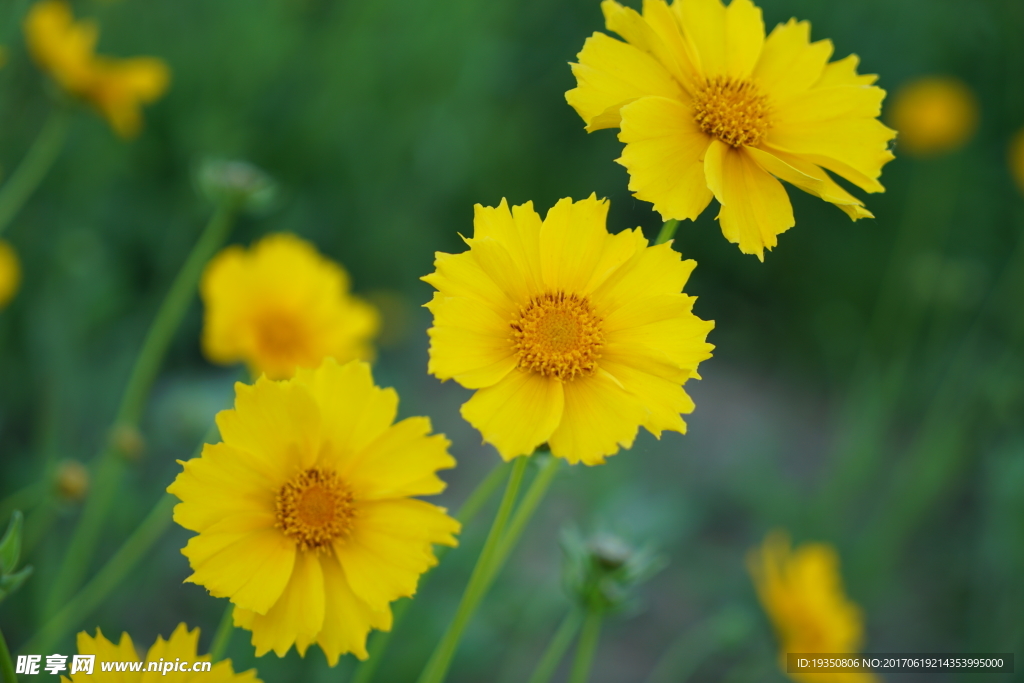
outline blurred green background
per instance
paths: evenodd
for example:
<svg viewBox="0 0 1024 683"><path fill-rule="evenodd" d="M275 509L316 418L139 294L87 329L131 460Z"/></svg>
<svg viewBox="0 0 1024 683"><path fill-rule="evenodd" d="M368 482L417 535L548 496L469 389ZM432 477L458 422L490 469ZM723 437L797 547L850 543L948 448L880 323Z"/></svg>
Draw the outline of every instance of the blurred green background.
<svg viewBox="0 0 1024 683"><path fill-rule="evenodd" d="M715 355L689 388L697 404L688 435L640 436L635 447L597 468L564 470L462 644L450 681L516 683L525 680L569 604L561 588L558 530L568 522L659 546L671 564L641 590L636 608L607 622L592 679L593 683L643 682L673 644L696 681L779 681L772 630L759 609L743 563L745 555L773 526L838 547L848 592L866 611L868 652L1024 652L1024 455L1022 326L1024 202L1007 169L1007 142L1024 121L1024 4L1017 0L851 0L761 0L768 28L793 16L813 22L812 38L832 38L838 58L853 52L889 93L916 76L945 73L970 83L981 105L980 130L963 150L930 160L897 157L883 172L886 193L865 198L878 219L852 223L835 208L790 188L797 223L762 264L722 239L711 206L697 222L680 225L675 247L700 264L687 287L700 317L715 320ZM597 0L391 0L117 0L73 3L78 16L95 16L102 24L101 54L161 56L174 70L169 95L148 109L141 138L125 144L88 111L77 117L61 159L6 235L21 256L25 279L15 301L0 314L0 499L40 479L52 464L68 458L89 462L102 444L145 328L210 211L192 185L196 165L208 155L249 159L280 181L283 199L268 215L239 222L231 241L247 244L268 231L294 231L346 266L358 292L384 304L390 330L374 370L379 383L399 389L402 416L426 414L451 438L458 463L442 502L455 508L499 458L457 414L470 392L426 375L429 287L417 279L432 270L433 251L461 252L459 234L472 232L472 205L533 202L542 213L561 197L609 196L611 231L641 225L652 239L661 223L648 204L630 198L614 130L587 135L563 94L575 84L567 64L603 21ZM105 530L94 570L120 545L189 457L217 411L228 403L236 370L209 366L199 351L201 307L196 301L168 356L142 427L147 444ZM189 566L179 551L190 534L175 526L108 602L80 627L114 636L124 630L143 648L182 621L201 628L204 653L225 605L184 580ZM487 527L479 519L424 587L380 669L378 681L412 681L450 617ZM50 86L26 56L19 26L27 2L0 6L0 37L11 53L0 74L0 167L14 169L52 106ZM30 636L80 508L48 495L27 511L27 557L37 574L0 609L0 627L16 651ZM239 669L255 665L264 681L345 681L353 658L330 670L321 655L253 658L245 632L236 632L229 653ZM971 680L968 675L927 675L930 681ZM70 636L56 651L74 652Z"/></svg>

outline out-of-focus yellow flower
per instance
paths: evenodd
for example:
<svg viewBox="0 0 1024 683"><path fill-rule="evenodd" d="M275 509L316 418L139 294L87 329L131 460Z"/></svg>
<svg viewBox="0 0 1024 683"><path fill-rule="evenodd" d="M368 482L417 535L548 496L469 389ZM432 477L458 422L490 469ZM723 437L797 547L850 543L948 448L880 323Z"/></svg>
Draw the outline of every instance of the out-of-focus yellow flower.
<svg viewBox="0 0 1024 683"><path fill-rule="evenodd" d="M959 80L948 77L927 77L915 80L901 87L894 96L890 122L899 133L898 148L912 155L922 156L935 155L955 150L967 143L976 131L979 116L976 98L968 86Z"/></svg>
<svg viewBox="0 0 1024 683"><path fill-rule="evenodd" d="M1022 129L1015 134L1010 143L1009 148L1009 163L1011 172L1021 192L1024 192L1024 129Z"/></svg>
<svg viewBox="0 0 1024 683"><path fill-rule="evenodd" d="M95 55L95 47L98 36L98 26L91 20L75 21L69 5L63 0L43 0L33 5L25 19L24 28L29 49L34 59L65 91L88 102L100 112L119 136L129 138L136 136L141 128L141 105L155 101L165 93L170 81L170 70L162 60L150 56L119 59Z"/></svg>
<svg viewBox="0 0 1024 683"><path fill-rule="evenodd" d="M355 359L370 359L374 352L369 342L379 329L379 315L374 307L349 293L349 277L342 267L319 254L313 245L291 234L282 233L264 237L248 251L238 246L228 247L210 261L203 276L200 289L205 308L202 349L212 362L226 364L242 361L247 362L255 377L264 372L270 379L285 379L292 376L297 368L315 368L328 356L342 363Z"/></svg>
<svg viewBox="0 0 1024 683"><path fill-rule="evenodd" d="M0 239L0 309L4 308L9 303L16 293L20 284L21 276L21 270L17 254L8 242Z"/></svg>
<svg viewBox="0 0 1024 683"><path fill-rule="evenodd" d="M565 96L587 124L587 131L620 127L619 139L626 144L619 162L627 168L634 197L651 202L664 219L696 219L715 197L721 206L718 218L724 237L763 260L763 250L777 245L777 235L795 225L793 210L780 179L836 205L854 220L871 216L861 201L841 188L824 169L836 173L868 193L885 191L878 181L883 165L893 158L887 144L896 134L877 120L885 92L873 85L877 76L857 74L858 58L854 55L829 63L834 48L829 40L810 42L810 23L793 20L776 27L766 39L761 10L749 0L733 0L727 8L720 0L677 0L670 6L663 0L644 0L642 15L611 0L602 3L607 29L621 35L625 43L598 32L588 38L572 69L578 85Z"/></svg>
<svg viewBox="0 0 1024 683"><path fill-rule="evenodd" d="M782 670L786 671L786 653L857 653L863 641L863 618L860 608L846 597L841 579L839 558L833 546L819 543L804 544L793 550L786 532L776 530L769 534L761 547L750 552L747 563L760 600L774 627L778 638ZM786 674L802 683L877 683L877 677L868 673L830 673Z"/></svg>
<svg viewBox="0 0 1024 683"><path fill-rule="evenodd" d="M98 627L94 638L84 631L77 635L78 654L96 656L88 672L81 670L68 676L61 676L62 683L141 683L145 681L166 681L170 683L261 683L254 669L235 674L230 659L207 665L202 663L211 662L210 655L197 656L199 629L188 630L185 624L181 623L166 641L159 636L141 661L128 633L123 633L119 643L115 644L105 638ZM143 662L138 671L102 671L101 662ZM74 663L71 657L65 664L69 673ZM147 673L151 663L154 668Z"/></svg>
<svg viewBox="0 0 1024 683"><path fill-rule="evenodd" d="M605 229L609 202L591 197L582 201L560 200L542 221L530 202L510 209L504 200L497 208L476 206L473 238L465 240L471 249L458 255L436 253L435 272L423 278L438 290L427 306L434 315L428 371L443 380L452 379L477 392L462 408L462 414L506 460L531 453L546 441L554 455L572 463L601 464L606 457L631 446L640 425L659 437L664 429L684 433L687 427L680 414L693 412L694 404L682 386L689 379L698 377L697 364L711 356L712 346L704 340L715 323L699 319L691 312L695 298L681 292L696 262L682 260L669 244L649 247L639 228L612 235Z"/></svg>
<svg viewBox="0 0 1024 683"><path fill-rule="evenodd" d="M302 655L313 642L319 644L333 667L346 651L366 659L365 639L370 628L391 629L390 602L415 593L419 576L437 562L431 544L455 545L460 525L440 508L411 497L440 493L446 486L435 471L455 466L444 435L432 435L429 418L413 416L393 425L399 400L394 390L375 387L368 364L357 360L342 366L328 358L317 370L299 370L293 379L279 382L261 378L252 386L236 383L235 409L219 412L216 421L224 443L205 446L201 457L189 460L168 490L183 501L174 508L174 521L198 533L183 550L194 572L187 581L205 586L215 597L228 597L235 605L234 624L250 630L258 657L272 650L283 657L294 644Z"/></svg>

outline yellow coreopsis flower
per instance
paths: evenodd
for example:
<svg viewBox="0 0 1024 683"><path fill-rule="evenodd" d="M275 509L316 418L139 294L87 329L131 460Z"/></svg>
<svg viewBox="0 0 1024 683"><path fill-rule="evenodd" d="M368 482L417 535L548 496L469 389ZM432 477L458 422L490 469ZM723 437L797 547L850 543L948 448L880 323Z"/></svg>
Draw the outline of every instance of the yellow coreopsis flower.
<svg viewBox="0 0 1024 683"><path fill-rule="evenodd" d="M213 362L227 364L245 361L256 377L262 372L272 379L287 379L299 368L315 368L328 356L342 363L355 359L369 359L374 355L370 341L379 328L379 316L373 306L349 294L349 277L342 267L319 254L313 245L291 234L275 234L263 238L248 251L238 246L228 247L210 261L204 273L200 287L205 313L202 342L205 355Z"/></svg>
<svg viewBox="0 0 1024 683"><path fill-rule="evenodd" d="M95 637L90 637L87 632L80 632L77 637L77 647L79 655L94 655L91 671L80 670L67 677L61 676L62 683L140 683L157 680L172 683L261 683L254 669L235 674L230 659L211 664L209 670L204 666L195 667L198 662L210 662L210 655L198 656L197 651L199 629L188 630L185 624L181 623L166 641L159 636L141 661L129 635L123 632L117 645L106 639L97 627ZM121 671L103 671L103 662L112 663L126 663ZM132 662L143 662L137 671L130 670ZM151 662L160 667L147 672ZM65 664L71 672L72 661Z"/></svg>
<svg viewBox="0 0 1024 683"><path fill-rule="evenodd" d="M259 657L271 650L283 657L293 644L303 656L310 644L318 643L333 666L346 651L366 659L365 639L370 628L391 629L391 601L414 594L420 575L436 563L431 544L455 545L460 525L440 508L411 497L440 493L446 487L435 471L455 466L443 434L430 436L430 419L416 416L394 424L398 399L394 390L375 387L368 364L355 360L343 366L328 358L317 370L299 370L293 379L279 382L261 378L252 386L236 383L235 409L220 412L216 420L224 443L205 446L201 457L183 463L184 470L167 489L183 501L174 508L174 521L198 533L183 550L194 572L186 581L204 585L211 594L234 602L234 624L252 631L252 642Z"/></svg>
<svg viewBox="0 0 1024 683"><path fill-rule="evenodd" d="M428 371L443 380L452 379L477 392L462 408L462 414L506 460L531 453L546 441L554 455L573 463L598 464L621 447L630 447L641 424L659 437L663 430L686 432L681 414L691 412L695 406L681 385L697 376L697 363L710 357L712 347L704 341L714 323L698 319L691 311L695 298L680 293L696 263L682 260L669 244L649 247L639 228L612 235L605 230L609 202L591 197L576 203L563 198L541 219L529 203L509 209L504 199L498 208L475 206L474 237L466 240L470 251L455 255L436 253L435 272L423 279L438 289L428 307L434 315Z"/></svg>
<svg viewBox="0 0 1024 683"><path fill-rule="evenodd" d="M876 76L856 74L858 58L854 55L829 63L834 48L829 40L810 43L810 23L792 20L775 28L766 39L761 11L748 0L733 0L727 8L718 0L677 0L670 6L663 0L644 0L642 15L611 0L602 3L607 28L625 38L625 43L598 32L588 38L572 69L578 85L565 96L587 124L587 131L620 127L619 139L626 144L619 162L630 172L630 188L637 198L653 203L664 219L695 219L715 197L721 205L718 219L725 238L763 259L763 249L775 247L778 235L795 224L789 199L780 179L838 206L854 220L871 216L861 201L840 187L824 169L840 175L867 192L885 191L878 181L882 166L893 158L887 143L896 134L877 120L885 91L873 86Z"/></svg>
<svg viewBox="0 0 1024 683"><path fill-rule="evenodd" d="M938 154L954 150L962 146L973 136L978 124L978 106L974 94L967 85L956 79L945 77L929 77L915 80L899 89L894 97L890 121L899 134L899 149L913 155L925 156Z"/></svg>
<svg viewBox="0 0 1024 683"><path fill-rule="evenodd" d="M1019 189L1024 193L1024 129L1022 129L1015 134L1010 143L1009 148L1009 161L1010 169Z"/></svg>
<svg viewBox="0 0 1024 683"><path fill-rule="evenodd" d="M21 278L21 270L17 254L8 242L0 239L0 309L4 309L17 292Z"/></svg>
<svg viewBox="0 0 1024 683"><path fill-rule="evenodd" d="M761 548L752 551L748 557L748 566L760 600L778 635L782 671L786 671L786 653L854 654L858 652L863 640L863 618L860 608L846 597L841 579L839 558L833 546L819 543L804 544L793 550L788 535L781 531L774 531L768 535ZM802 683L877 683L877 677L868 673L829 673L786 674Z"/></svg>
<svg viewBox="0 0 1024 683"><path fill-rule="evenodd" d="M129 138L136 136L142 127L141 106L159 99L167 89L170 79L169 69L162 60L152 57L138 57L119 59L96 55L95 48L98 37L98 26L91 20L75 21L70 6L63 0L43 0L32 5L23 24L29 49L34 59L66 92L87 102L97 109L119 136Z"/></svg>

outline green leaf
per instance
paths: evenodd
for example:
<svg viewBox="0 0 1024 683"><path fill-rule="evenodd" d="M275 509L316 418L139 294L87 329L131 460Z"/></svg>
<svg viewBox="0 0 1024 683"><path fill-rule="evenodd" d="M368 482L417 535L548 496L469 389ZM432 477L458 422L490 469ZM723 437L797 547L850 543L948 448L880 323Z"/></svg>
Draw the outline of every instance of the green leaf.
<svg viewBox="0 0 1024 683"><path fill-rule="evenodd" d="M29 577L33 572L33 567L30 565L24 567L21 571L0 577L0 601L17 590Z"/></svg>
<svg viewBox="0 0 1024 683"><path fill-rule="evenodd" d="M20 556L21 538L21 532L23 517L19 510L15 510L12 514L7 530L0 542L0 576L10 574L15 570Z"/></svg>

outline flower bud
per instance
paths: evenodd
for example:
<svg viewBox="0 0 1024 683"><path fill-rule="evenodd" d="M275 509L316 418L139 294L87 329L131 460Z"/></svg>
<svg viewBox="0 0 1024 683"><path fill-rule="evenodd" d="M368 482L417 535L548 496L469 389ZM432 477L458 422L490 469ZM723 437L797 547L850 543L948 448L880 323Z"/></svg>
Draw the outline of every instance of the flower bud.
<svg viewBox="0 0 1024 683"><path fill-rule="evenodd" d="M77 460L65 460L58 465L55 480L56 492L61 499L71 502L76 502L82 500L88 491L90 480L89 471Z"/></svg>

